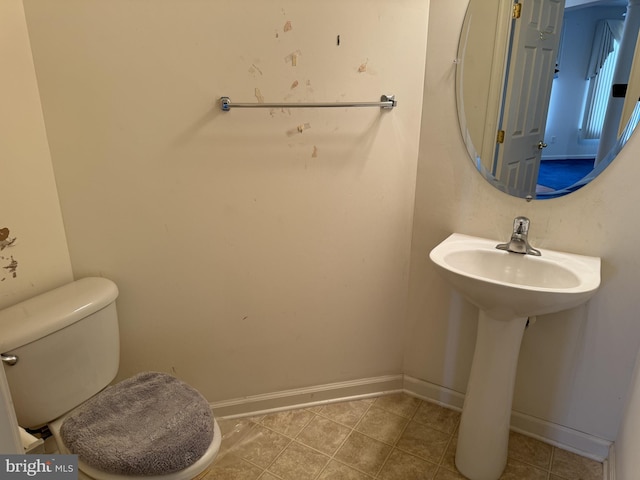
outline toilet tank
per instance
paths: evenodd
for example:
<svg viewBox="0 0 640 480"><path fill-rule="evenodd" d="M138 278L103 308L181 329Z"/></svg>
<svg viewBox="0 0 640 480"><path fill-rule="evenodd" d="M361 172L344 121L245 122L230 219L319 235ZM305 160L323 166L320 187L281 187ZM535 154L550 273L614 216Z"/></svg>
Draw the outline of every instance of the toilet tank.
<svg viewBox="0 0 640 480"><path fill-rule="evenodd" d="M0 311L0 352L3 356L14 355L19 359L13 366L3 362L19 425L30 428L42 426L74 408L98 392L110 383L117 373L119 362L119 336L115 301L118 295L118 289L112 281L102 278L89 277L73 282Z"/></svg>

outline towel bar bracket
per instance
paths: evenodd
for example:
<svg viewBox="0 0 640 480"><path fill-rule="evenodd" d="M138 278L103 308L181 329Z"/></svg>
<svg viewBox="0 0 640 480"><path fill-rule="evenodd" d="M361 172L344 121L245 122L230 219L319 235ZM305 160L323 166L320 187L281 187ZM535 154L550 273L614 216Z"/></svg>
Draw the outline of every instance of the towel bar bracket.
<svg viewBox="0 0 640 480"><path fill-rule="evenodd" d="M382 109L389 110L397 106L397 101L394 95L382 95L379 102L345 102L323 103L233 103L229 97L224 96L219 99L221 110L228 111L232 108L318 108L341 107L378 107Z"/></svg>

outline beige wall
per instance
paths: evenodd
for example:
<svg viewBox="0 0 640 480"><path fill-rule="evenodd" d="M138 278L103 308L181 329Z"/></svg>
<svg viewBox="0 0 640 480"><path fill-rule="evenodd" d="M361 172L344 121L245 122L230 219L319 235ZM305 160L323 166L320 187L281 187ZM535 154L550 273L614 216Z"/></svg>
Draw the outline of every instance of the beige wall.
<svg viewBox="0 0 640 480"><path fill-rule="evenodd" d="M2 174L2 201L0 205L0 309L71 280L71 268L53 173L25 20L22 2L17 0L8 0L0 4L0 62L5 73L0 76L0 103L2 107L0 118L0 170Z"/></svg>
<svg viewBox="0 0 640 480"><path fill-rule="evenodd" d="M25 8L75 276L105 275L120 285L119 309L122 333L121 377L146 368L171 372L197 386L210 401L402 372L411 231L424 73L428 2L421 0L296 2L163 0L144 1L25 0ZM371 109L234 110L223 114L214 103L223 94L238 102L267 101L377 101L382 94L396 94L400 107L388 112Z"/></svg>
<svg viewBox="0 0 640 480"><path fill-rule="evenodd" d="M0 309L71 280L71 269L44 125L22 4L21 0L0 1L0 64L3 70L0 80L0 165L2 184L2 202L0 206L0 228L3 232L0 238ZM0 453L16 453L21 451L15 417L4 373L0 367Z"/></svg>
<svg viewBox="0 0 640 480"><path fill-rule="evenodd" d="M463 393L475 341L476 310L450 291L428 262L428 251L452 231L505 239L515 215L530 216L532 245L603 257L603 285L597 296L586 307L543 317L524 335L514 406L520 412L610 441L616 437L640 339L637 242L640 231L634 222L640 167L633 160L640 148L640 139L635 136L613 166L592 184L566 198L530 204L495 191L469 165L456 120L454 85L456 47L466 2L432 1L430 13L427 71L424 78L426 1L334 2L302 6L297 3L156 1L152 16L144 2L90 2L25 0L28 24L75 276L106 275L119 283L123 347L121 376L147 368L170 371L198 386L211 401L331 382L400 372ZM367 110L217 111L212 101L223 94L237 101L253 101L257 92L268 101L366 100L384 93L396 93L401 106L390 113ZM414 186L416 203L411 258L409 252ZM408 325L404 325L410 257L411 261Z"/></svg>
<svg viewBox="0 0 640 480"><path fill-rule="evenodd" d="M540 317L535 325L525 333L519 363L513 409L527 415L608 440L616 439L640 338L638 282L640 261L637 245L640 239L640 226L636 220L640 194L637 184L640 174L640 164L636 161L640 147L640 138L634 137L608 170L588 186L564 198L530 203L499 193L472 169L459 134L454 99L454 60L458 40L457 31L462 22L467 2L432 1L430 15L426 80L413 238L412 265L405 371L409 375L461 392L465 391L475 340L476 310L451 291L429 263L428 251L453 231L503 240L508 237L514 216L525 215L531 218L530 238L533 245L602 257L602 285L598 293L586 306L562 313Z"/></svg>
<svg viewBox="0 0 640 480"><path fill-rule="evenodd" d="M616 439L615 450L615 468L616 478L623 479L632 478L637 474L640 463L637 453L640 447L640 356L637 362L632 380L625 410L619 433Z"/></svg>

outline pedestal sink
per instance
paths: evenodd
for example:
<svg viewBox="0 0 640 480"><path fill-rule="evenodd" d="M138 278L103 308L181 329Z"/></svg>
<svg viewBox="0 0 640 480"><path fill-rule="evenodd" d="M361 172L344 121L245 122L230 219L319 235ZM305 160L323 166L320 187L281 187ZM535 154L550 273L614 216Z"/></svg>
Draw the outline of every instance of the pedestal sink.
<svg viewBox="0 0 640 480"><path fill-rule="evenodd" d="M440 272L460 294L480 309L475 351L461 418L456 455L456 466L461 473L472 480L498 480L506 465L510 418L517 363L522 337L529 317L556 312L575 307L585 302L595 293L600 283L600 258L592 257L541 249L541 256L514 253L496 249L498 241L454 233L431 251L430 258Z"/></svg>

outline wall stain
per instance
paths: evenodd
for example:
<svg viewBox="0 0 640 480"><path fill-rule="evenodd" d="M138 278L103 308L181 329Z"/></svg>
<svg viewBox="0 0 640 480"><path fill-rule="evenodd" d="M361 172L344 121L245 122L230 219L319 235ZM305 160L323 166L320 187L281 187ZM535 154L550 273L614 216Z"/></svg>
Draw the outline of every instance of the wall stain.
<svg viewBox="0 0 640 480"><path fill-rule="evenodd" d="M358 67L357 72L360 73L366 73L370 75L377 75L378 72L376 71L375 67L372 68L369 64L369 59L368 59Z"/></svg>
<svg viewBox="0 0 640 480"><path fill-rule="evenodd" d="M1 267L6 270L10 274L12 278L16 278L17 274L18 262L11 255L10 259L10 263L6 266ZM4 257L0 257L4 260L8 258ZM3 277L2 280L3 282L6 277Z"/></svg>
<svg viewBox="0 0 640 480"><path fill-rule="evenodd" d="M283 30L284 32L288 32L292 30L292 24L290 20L287 20L284 25Z"/></svg>
<svg viewBox="0 0 640 480"><path fill-rule="evenodd" d="M303 132L311 127L310 123L303 123L305 124L300 124L294 128L290 129L286 132L287 136L292 136L298 134L302 134Z"/></svg>
<svg viewBox="0 0 640 480"><path fill-rule="evenodd" d="M281 109L276 108L272 108L269 112L271 117L273 118L274 117L279 113L281 113L287 115L287 113L290 117L291 113L291 109L289 108L279 108Z"/></svg>
<svg viewBox="0 0 640 480"><path fill-rule="evenodd" d="M317 146L314 145L313 147L313 151L311 157L313 158L317 158L318 156L318 150Z"/></svg>
<svg viewBox="0 0 640 480"><path fill-rule="evenodd" d="M255 87L254 92L256 98L259 103L264 103L264 98L259 89L259 88Z"/></svg>

